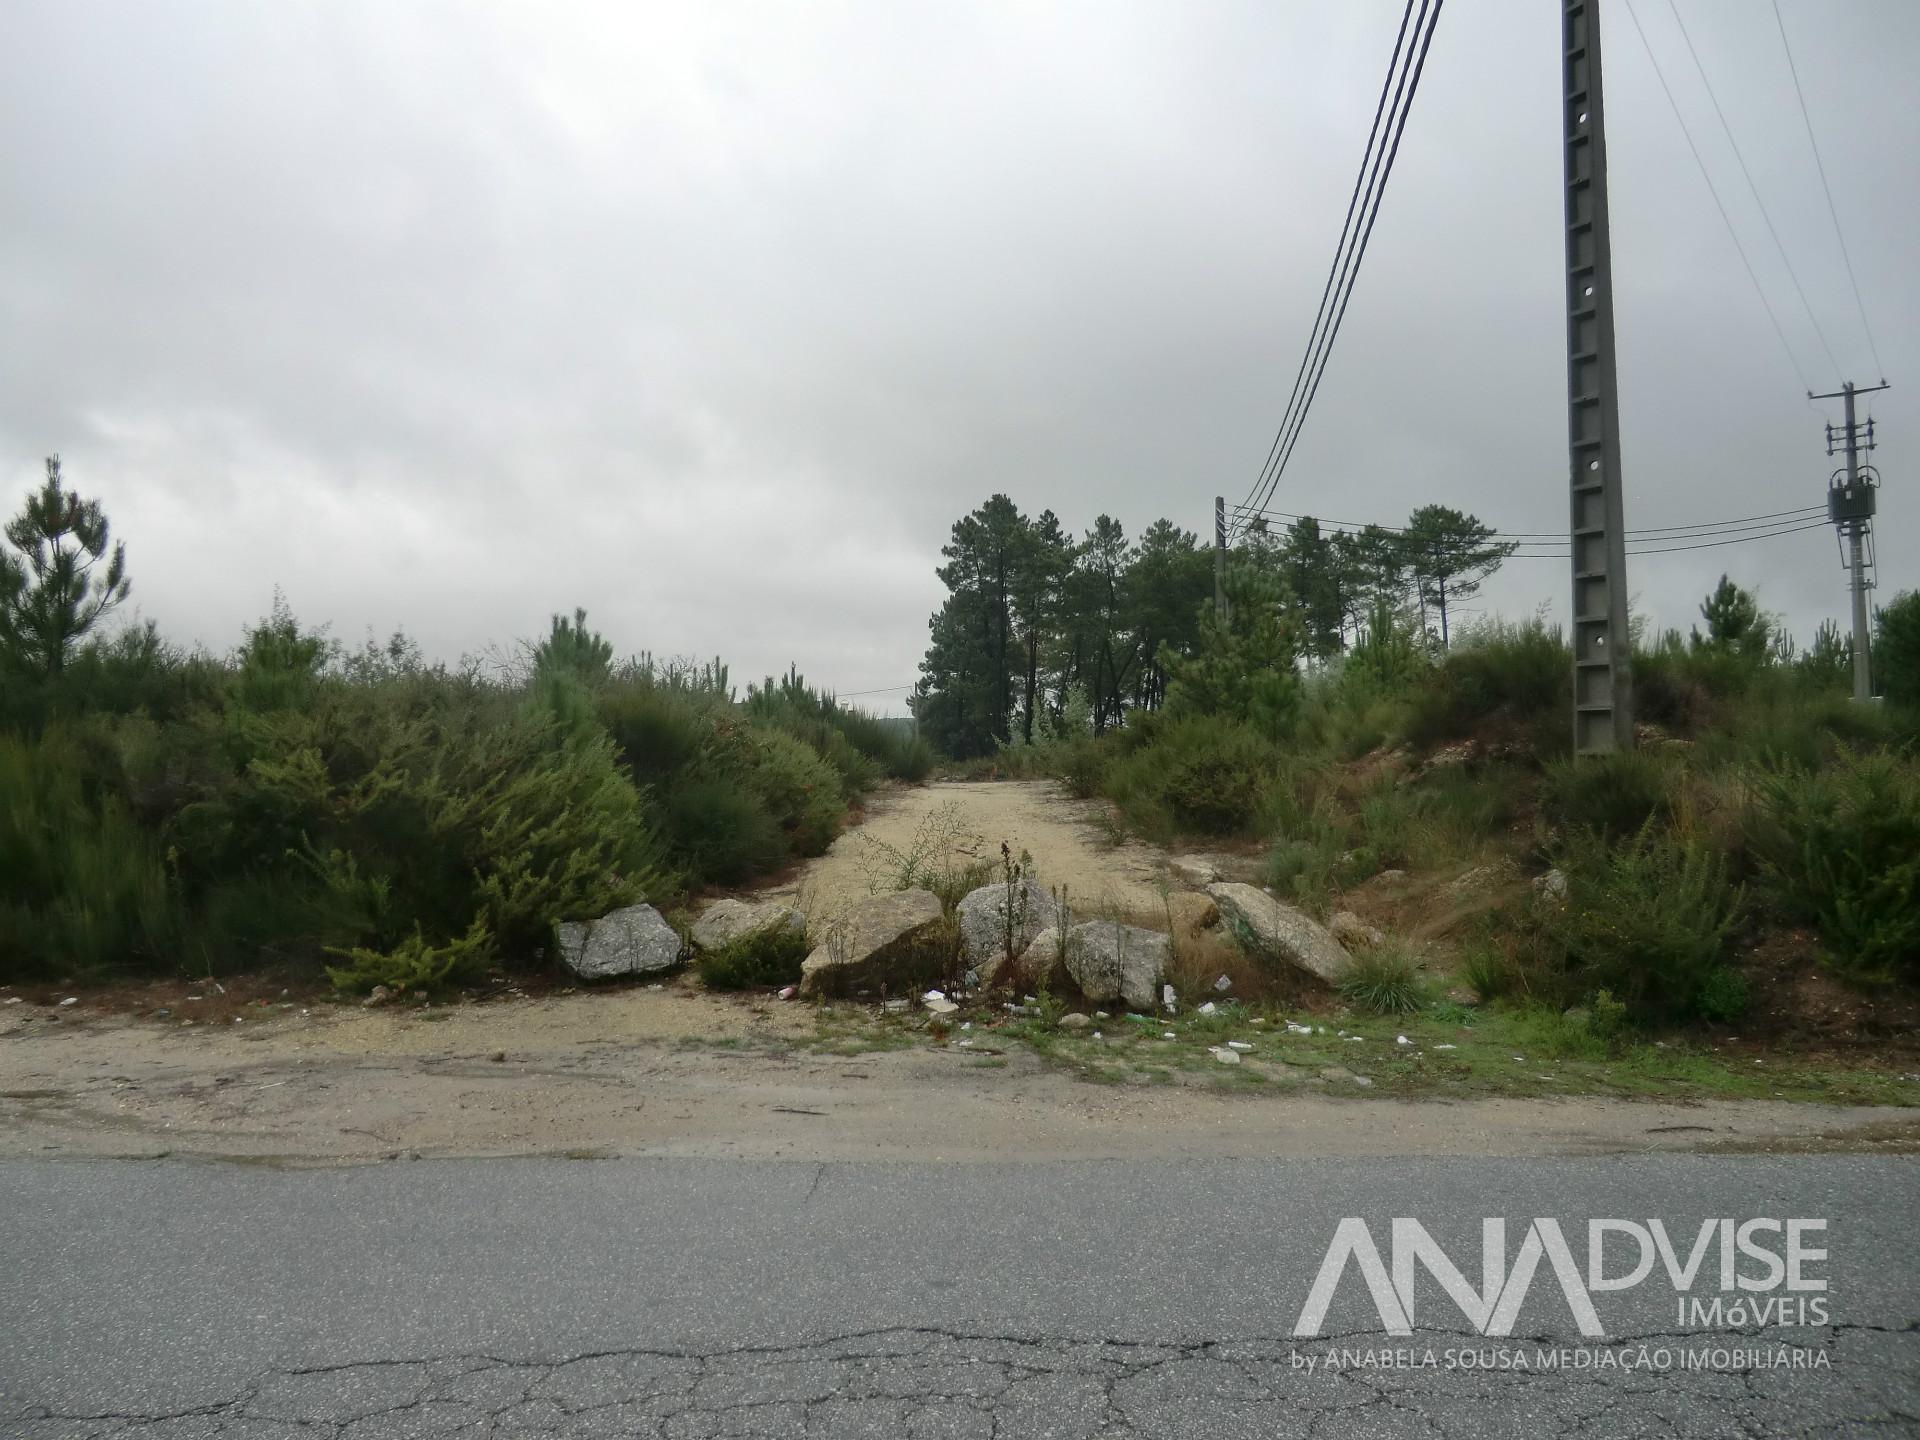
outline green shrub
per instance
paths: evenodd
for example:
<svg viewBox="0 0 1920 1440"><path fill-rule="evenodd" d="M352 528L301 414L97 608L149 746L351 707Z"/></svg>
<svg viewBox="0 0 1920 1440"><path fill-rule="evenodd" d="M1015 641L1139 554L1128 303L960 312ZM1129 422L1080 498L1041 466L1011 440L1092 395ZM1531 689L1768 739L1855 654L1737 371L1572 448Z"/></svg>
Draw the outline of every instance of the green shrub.
<svg viewBox="0 0 1920 1440"><path fill-rule="evenodd" d="M669 792L662 808L670 849L692 879L729 885L778 869L788 855L786 837L759 797L734 781L699 778L680 783Z"/></svg>
<svg viewBox="0 0 1920 1440"><path fill-rule="evenodd" d="M1735 970L1724 966L1709 972L1703 981L1695 1009L1701 1018L1714 1023L1732 1023L1745 1015L1750 1005L1750 991L1745 976Z"/></svg>
<svg viewBox="0 0 1920 1440"><path fill-rule="evenodd" d="M619 755L639 785L657 786L689 771L702 759L714 730L716 711L714 702L702 696L642 682L612 683L596 696L598 718L615 743Z"/></svg>
<svg viewBox="0 0 1920 1440"><path fill-rule="evenodd" d="M1280 757L1275 747L1251 728L1219 717L1197 715L1145 727L1148 741L1114 760L1106 775L1106 790L1130 821L1154 834L1240 835L1255 830L1262 819Z"/></svg>
<svg viewBox="0 0 1920 1440"><path fill-rule="evenodd" d="M716 950L701 953L695 965L707 987L722 990L735 990L766 986L779 986L798 982L810 946L804 931L785 925L775 925L751 932Z"/></svg>
<svg viewBox="0 0 1920 1440"><path fill-rule="evenodd" d="M481 916L504 957L521 958L541 946L554 920L594 915L670 886L640 795L616 760L613 742L596 728L581 734L550 714L507 706L440 703L435 697L325 681L296 709L230 716L228 770L189 789L164 831L196 896L227 892L233 912L254 909L247 928L288 938L309 931L318 912L341 920L358 913L362 932L324 936L325 943L384 951L400 945L418 923L429 947L463 936ZM276 894L294 902L277 924L257 907Z"/></svg>
<svg viewBox="0 0 1920 1440"><path fill-rule="evenodd" d="M88 796L78 749L61 736L35 743L0 734L0 976L7 980L151 968L175 958L182 938L182 917L160 845L137 827L113 795Z"/></svg>
<svg viewBox="0 0 1920 1440"><path fill-rule="evenodd" d="M745 760L748 783L780 827L793 854L804 857L822 854L837 836L846 812L838 774L803 742L780 731L758 731L746 736Z"/></svg>
<svg viewBox="0 0 1920 1440"><path fill-rule="evenodd" d="M1572 655L1558 632L1537 620L1516 624L1493 623L1461 638L1411 690L1404 737L1418 748L1465 736L1492 717L1502 714L1525 729L1540 754L1552 754L1571 745L1567 717L1571 696Z"/></svg>
<svg viewBox="0 0 1920 1440"><path fill-rule="evenodd" d="M1525 988L1521 972L1511 956L1489 941L1484 940L1471 946L1463 953L1460 964L1460 976L1482 1002L1490 1002L1514 996Z"/></svg>
<svg viewBox="0 0 1920 1440"><path fill-rule="evenodd" d="M744 706L747 715L801 738L846 777L848 799L867 789L879 775L918 783L930 772L934 759L932 749L919 735L910 722L882 719L857 708L840 704L833 696L810 687L795 668L778 680L770 677L759 687L750 686Z"/></svg>
<svg viewBox="0 0 1920 1440"><path fill-rule="evenodd" d="M1679 761L1667 755L1650 749L1635 749L1557 762L1548 768L1540 792L1541 815L1567 829L1597 832L1610 838L1634 836L1654 820L1670 818L1683 773Z"/></svg>
<svg viewBox="0 0 1920 1440"><path fill-rule="evenodd" d="M1379 1015L1409 1013L1424 1008L1429 999L1426 985L1413 958L1404 949L1391 945L1379 945L1355 955L1352 971L1339 985L1341 995L1360 1008Z"/></svg>
<svg viewBox="0 0 1920 1440"><path fill-rule="evenodd" d="M1753 776L1759 817L1751 843L1765 872L1778 882L1779 894L1792 912L1813 924L1840 966L1861 979L1920 978L1920 762L1884 752L1841 755L1828 769L1816 770L1788 764L1759 771Z"/></svg>
<svg viewBox="0 0 1920 1440"><path fill-rule="evenodd" d="M1581 831L1568 841L1557 860L1569 883L1565 903L1544 901L1539 912L1544 957L1555 966L1573 995L1584 995L1604 987L1638 1020L1682 1019L1698 1015L1744 905L1744 893L1727 879L1725 859L1694 841L1648 826L1627 841L1612 844L1596 831Z"/></svg>
<svg viewBox="0 0 1920 1440"><path fill-rule="evenodd" d="M1713 722L1746 692L1763 670L1758 662L1728 648L1689 646L1678 630L1669 630L1650 646L1637 651L1631 660L1635 718L1685 736L1698 733Z"/></svg>
<svg viewBox="0 0 1920 1440"><path fill-rule="evenodd" d="M1891 704L1920 708L1920 592L1902 592L1877 612L1875 633L1870 651L1872 666L1880 691Z"/></svg>
<svg viewBox="0 0 1920 1440"><path fill-rule="evenodd" d="M337 990L350 993L364 993L382 985L395 992L436 991L480 974L492 952L486 921L478 917L463 937L437 946L426 942L418 925L409 937L385 951L359 947L336 951L348 961L341 967L328 967L327 975Z"/></svg>

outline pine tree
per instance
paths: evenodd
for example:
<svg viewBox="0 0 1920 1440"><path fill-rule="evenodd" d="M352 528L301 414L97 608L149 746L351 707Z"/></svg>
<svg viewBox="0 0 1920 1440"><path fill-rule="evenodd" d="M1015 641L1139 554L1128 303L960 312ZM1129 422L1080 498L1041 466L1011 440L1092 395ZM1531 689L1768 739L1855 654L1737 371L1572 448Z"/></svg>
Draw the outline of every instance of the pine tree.
<svg viewBox="0 0 1920 1440"><path fill-rule="evenodd" d="M1013 599L1027 543L1028 523L1008 497L996 494L977 510L956 523L942 553L948 562L936 572L949 591L948 598L930 622L931 642L911 705L931 743L958 758L988 753L1011 737L1017 628Z"/></svg>
<svg viewBox="0 0 1920 1440"><path fill-rule="evenodd" d="M98 501L84 499L64 487L58 456L46 461L46 481L5 528L5 536L17 554L0 547L0 659L29 674L57 678L79 641L105 616L125 600L131 587L126 573L124 543L110 541L108 520Z"/></svg>
<svg viewBox="0 0 1920 1440"><path fill-rule="evenodd" d="M1043 707L1044 663L1058 633L1067 599L1067 588L1077 552L1052 511L1046 510L1026 527L1016 568L1012 606L1023 654L1021 737L1027 744L1034 740L1036 716Z"/></svg>
<svg viewBox="0 0 1920 1440"><path fill-rule="evenodd" d="M1229 717L1246 723L1275 739L1283 738L1292 726L1298 707L1301 686L1295 666L1297 647L1289 600L1284 585L1257 565L1242 559L1228 566L1224 587L1228 603L1224 616L1209 603L1200 608L1200 637L1195 653L1184 657L1163 646L1160 662L1170 675L1165 710L1170 717L1192 714Z"/></svg>
<svg viewBox="0 0 1920 1440"><path fill-rule="evenodd" d="M1399 542L1407 567L1414 576L1423 613L1429 605L1437 611L1442 650L1450 644L1449 617L1451 604L1474 597L1484 582L1517 547L1514 543L1498 541L1494 530L1472 516L1445 506L1427 505L1413 512Z"/></svg>
<svg viewBox="0 0 1920 1440"><path fill-rule="evenodd" d="M1201 602L1211 600L1212 564L1209 552L1201 546L1197 536L1161 518L1143 533L1125 579L1125 600L1132 630L1131 651L1144 658L1133 691L1135 705L1149 710L1163 704L1168 676L1159 658L1163 645L1185 654L1198 642Z"/></svg>
<svg viewBox="0 0 1920 1440"><path fill-rule="evenodd" d="M1127 611L1126 578L1135 554L1119 521L1103 513L1087 533L1069 590L1074 677L1086 685L1094 708L1093 722L1096 734L1124 719L1124 694L1139 659Z"/></svg>
<svg viewBox="0 0 1920 1440"><path fill-rule="evenodd" d="M1774 621L1761 610L1753 593L1736 584L1724 573L1714 591L1703 600L1699 610L1709 629L1704 638L1696 627L1690 636L1693 648L1732 654L1756 664L1764 663L1768 656L1774 629Z"/></svg>

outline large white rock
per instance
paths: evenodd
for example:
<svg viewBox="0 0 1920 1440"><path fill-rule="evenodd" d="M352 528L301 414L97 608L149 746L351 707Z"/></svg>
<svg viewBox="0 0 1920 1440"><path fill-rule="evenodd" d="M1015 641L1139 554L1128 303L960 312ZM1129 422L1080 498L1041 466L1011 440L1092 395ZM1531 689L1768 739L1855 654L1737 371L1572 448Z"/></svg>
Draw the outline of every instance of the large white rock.
<svg viewBox="0 0 1920 1440"><path fill-rule="evenodd" d="M620 908L599 919L582 922L560 922L555 925L556 947L562 963L575 975L590 980L652 973L670 968L679 960L682 944L680 935L651 905L639 904Z"/></svg>
<svg viewBox="0 0 1920 1440"><path fill-rule="evenodd" d="M1171 954L1169 938L1164 934L1111 921L1092 921L1071 928L1067 933L1064 961L1070 978L1090 1003L1098 1004L1119 1002L1135 1010L1151 1011L1158 1001L1160 983Z"/></svg>
<svg viewBox="0 0 1920 1440"><path fill-rule="evenodd" d="M996 970L1007 962L1007 939L1009 887L1001 881L973 890L959 902L956 912L968 965L985 975L990 968ZM1012 959L1023 956L1037 934L1060 923L1060 908L1054 897L1029 875L1012 888Z"/></svg>
<svg viewBox="0 0 1920 1440"><path fill-rule="evenodd" d="M931 892L916 888L866 898L820 929L818 944L802 965L801 993L805 995L841 994L886 989L897 995L939 976L940 958L930 944L943 920L940 902Z"/></svg>
<svg viewBox="0 0 1920 1440"><path fill-rule="evenodd" d="M755 904L727 897L712 904L690 928L689 939L695 948L702 951L718 950L737 940L760 931L781 928L804 932L806 923L804 915L791 905L776 900Z"/></svg>
<svg viewBox="0 0 1920 1440"><path fill-rule="evenodd" d="M1232 934L1256 959L1283 963L1313 975L1330 985L1336 985L1348 977L1352 969L1352 957L1327 929L1304 913L1247 884L1221 883L1208 887L1207 893L1213 898Z"/></svg>

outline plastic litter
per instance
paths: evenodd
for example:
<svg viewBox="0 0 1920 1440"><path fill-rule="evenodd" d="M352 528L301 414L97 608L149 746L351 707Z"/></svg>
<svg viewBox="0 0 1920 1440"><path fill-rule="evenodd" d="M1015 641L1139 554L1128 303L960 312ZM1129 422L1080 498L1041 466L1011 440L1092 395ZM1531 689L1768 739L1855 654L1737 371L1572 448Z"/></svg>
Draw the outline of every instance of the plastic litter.
<svg viewBox="0 0 1920 1440"><path fill-rule="evenodd" d="M1216 992L1224 993L1232 988L1232 981L1227 975L1222 974L1215 981L1213 987Z"/></svg>
<svg viewBox="0 0 1920 1440"><path fill-rule="evenodd" d="M1218 1063L1236 1065L1241 1063L1240 1054L1230 1049L1218 1047L1212 1047L1210 1051Z"/></svg>
<svg viewBox="0 0 1920 1440"><path fill-rule="evenodd" d="M1237 1052L1246 1053L1252 1051L1254 1047L1250 1044L1246 1042L1236 1041L1227 1041L1227 1048Z"/></svg>
<svg viewBox="0 0 1920 1440"><path fill-rule="evenodd" d="M1213 1001L1207 1001L1198 1008L1198 1013L1204 1015L1211 1015L1217 1013L1217 1006Z"/></svg>

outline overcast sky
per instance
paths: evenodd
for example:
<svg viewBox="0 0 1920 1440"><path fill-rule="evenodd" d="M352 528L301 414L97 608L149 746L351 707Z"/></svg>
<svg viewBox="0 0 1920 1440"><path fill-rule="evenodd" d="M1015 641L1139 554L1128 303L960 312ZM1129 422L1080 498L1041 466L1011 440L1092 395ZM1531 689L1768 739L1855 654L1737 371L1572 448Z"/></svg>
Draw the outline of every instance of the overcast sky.
<svg viewBox="0 0 1920 1440"><path fill-rule="evenodd" d="M400 626L445 659L543 630L548 612L583 605L620 651L726 656L738 682L787 665L848 694L911 681L941 592L932 572L952 520L997 489L1082 531L1104 509L1136 532L1161 515L1204 532L1215 494L1245 495L1276 428L1318 298L1401 9L1397 3L724 3L556 4L8 1L0 14L0 496L10 514L53 451L126 539L137 607L176 639L227 649L281 586L298 615L349 641ZM1341 342L1276 506L1388 523L1435 499L1517 532L1564 526L1566 474L1557 6L1530 0L1459 0L1447 7ZM1734 252L1621 0L1603 3L1628 526L1678 525L1819 503L1828 471L1821 426ZM1911 75L1920 53L1920 8L1906 0L1780 0L1885 368L1881 591L1920 585L1912 465L1916 311ZM1810 382L1876 379L1765 0L1680 0L1691 33L1842 371L1825 355L1766 235L1663 0L1633 0ZM1632 562L1631 591L1656 623L1682 624L1723 567L1803 632L1847 606L1831 531ZM1565 564L1515 560L1482 598L1488 608L1566 614Z"/></svg>

